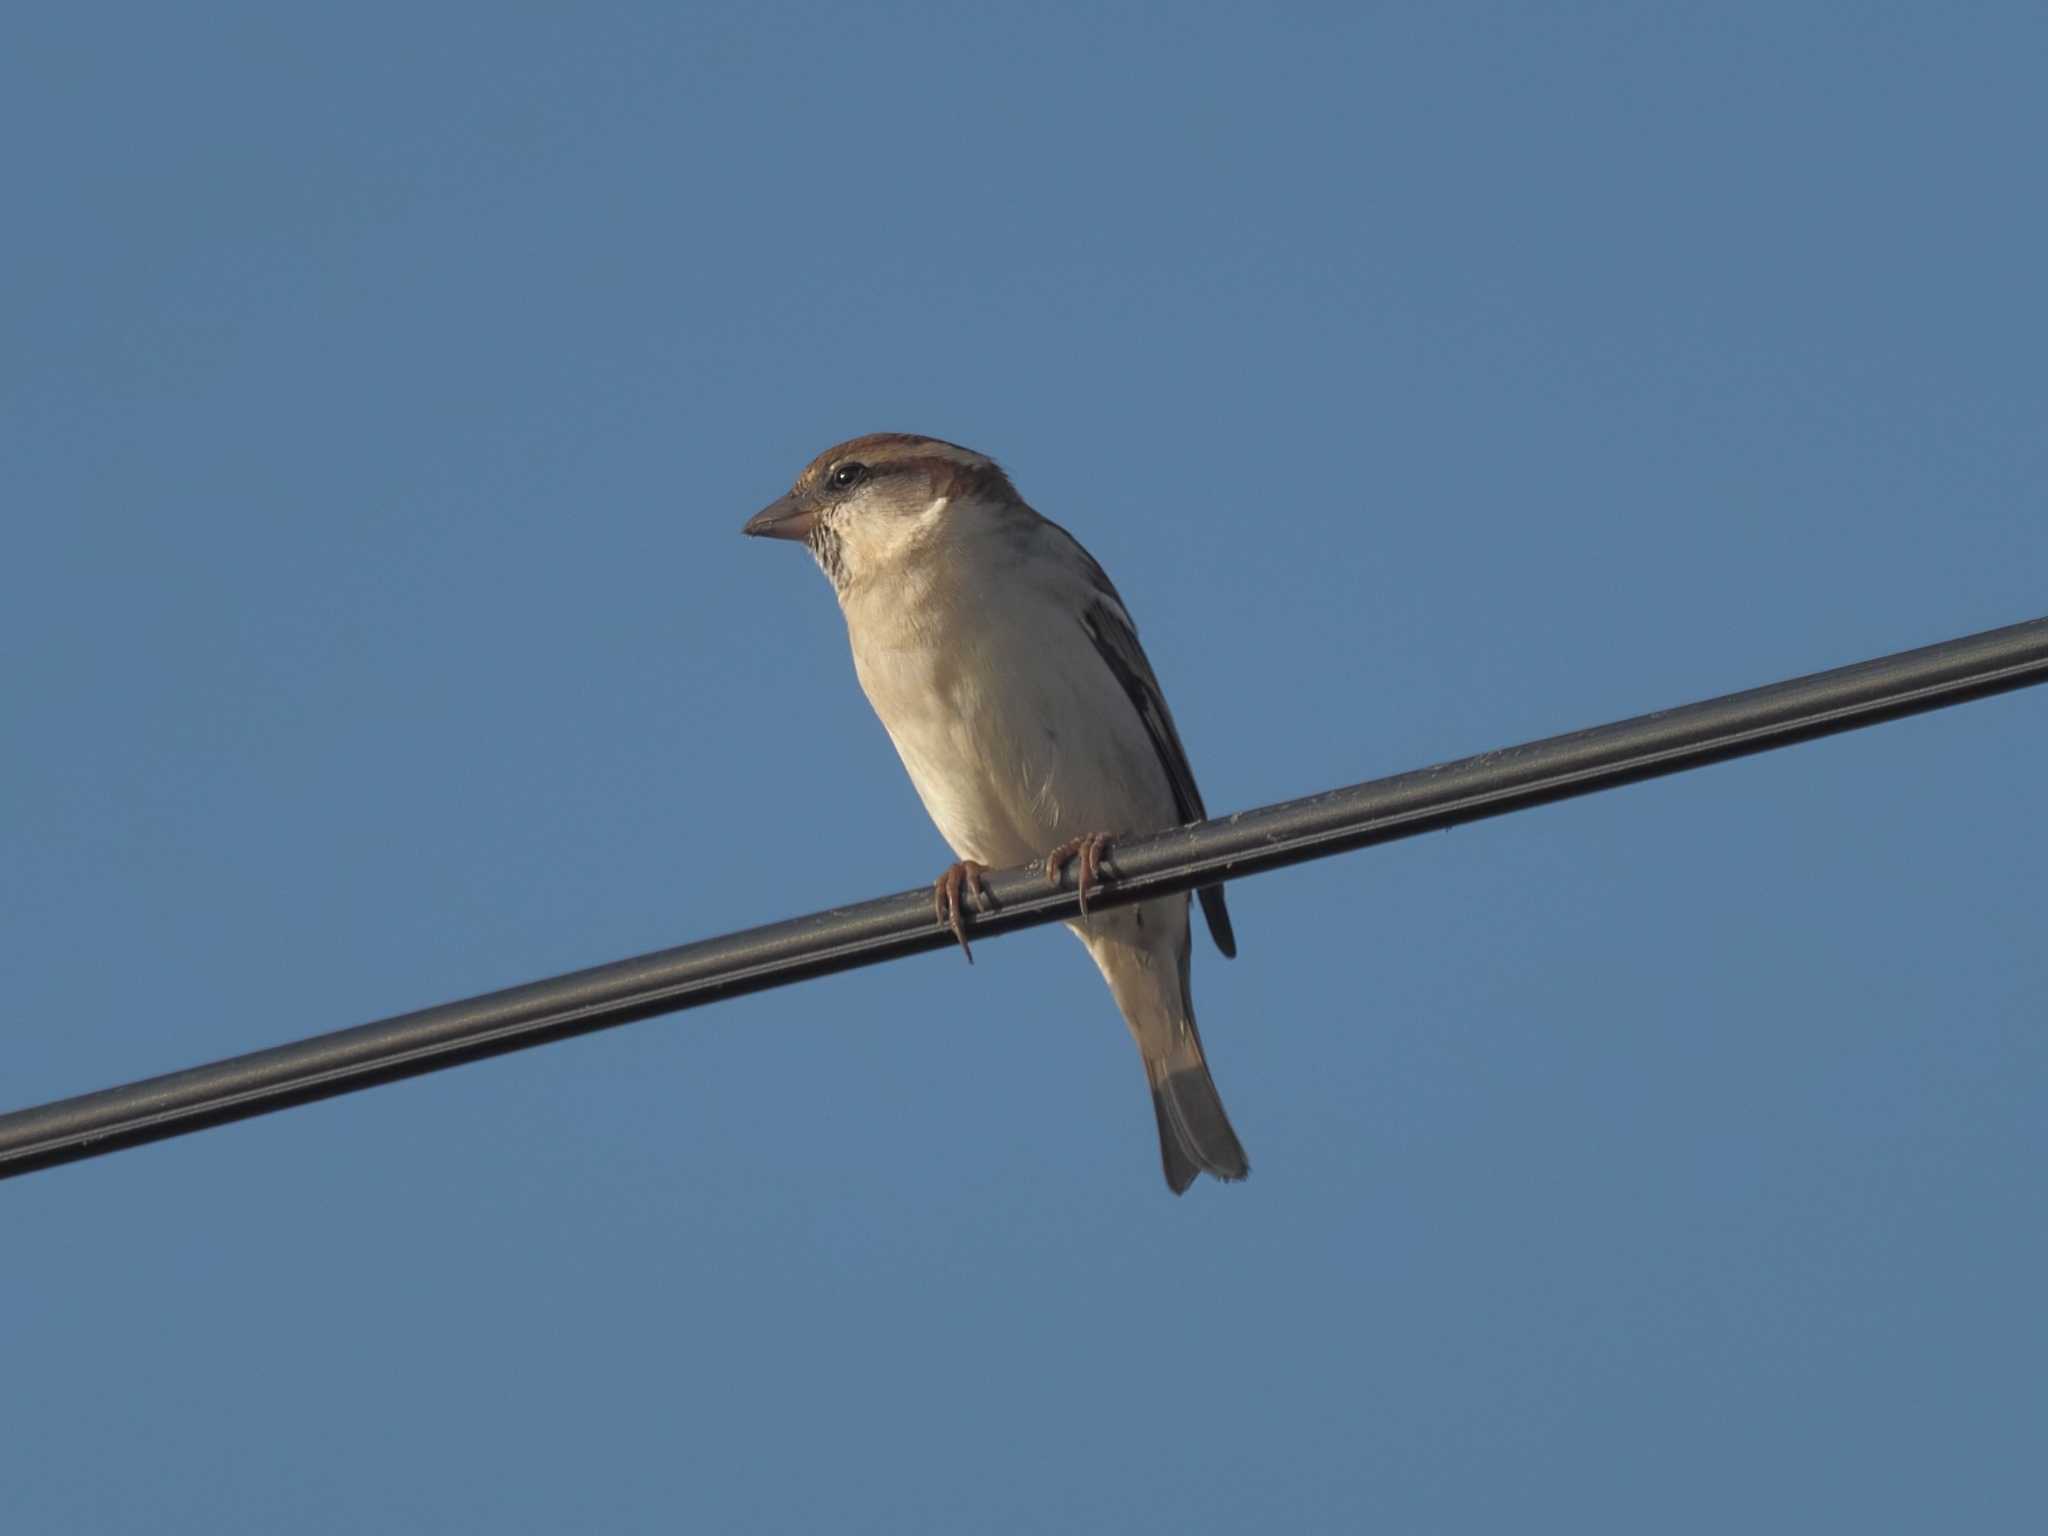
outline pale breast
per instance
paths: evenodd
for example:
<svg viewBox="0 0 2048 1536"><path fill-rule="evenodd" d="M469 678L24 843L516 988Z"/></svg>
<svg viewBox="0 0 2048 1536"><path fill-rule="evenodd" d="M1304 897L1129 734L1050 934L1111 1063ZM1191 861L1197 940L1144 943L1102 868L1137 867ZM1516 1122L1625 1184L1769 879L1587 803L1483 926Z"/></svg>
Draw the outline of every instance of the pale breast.
<svg viewBox="0 0 2048 1536"><path fill-rule="evenodd" d="M1025 591L982 600L962 623L940 603L916 614L847 612L857 675L935 825L958 855L997 866L1028 862L1064 840L1089 832L1125 833L1171 826L1177 819L1171 787L1142 721L1074 615Z"/></svg>

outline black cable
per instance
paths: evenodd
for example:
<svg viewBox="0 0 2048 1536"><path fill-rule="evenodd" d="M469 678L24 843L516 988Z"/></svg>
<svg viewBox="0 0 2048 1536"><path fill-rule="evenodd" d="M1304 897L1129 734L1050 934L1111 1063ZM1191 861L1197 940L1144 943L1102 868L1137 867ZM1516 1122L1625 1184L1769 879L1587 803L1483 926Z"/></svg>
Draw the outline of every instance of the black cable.
<svg viewBox="0 0 2048 1536"><path fill-rule="evenodd" d="M2041 619L1715 699L1114 844L1107 867L1116 882L1090 901L1101 908L1205 885L1772 749L2048 681L2048 619ZM919 890L771 924L0 1116L0 1177L7 1177L761 989L950 945L953 938L935 922L930 890ZM978 938L1074 917L1077 898L1028 869L1000 872L987 880L997 910L971 919Z"/></svg>

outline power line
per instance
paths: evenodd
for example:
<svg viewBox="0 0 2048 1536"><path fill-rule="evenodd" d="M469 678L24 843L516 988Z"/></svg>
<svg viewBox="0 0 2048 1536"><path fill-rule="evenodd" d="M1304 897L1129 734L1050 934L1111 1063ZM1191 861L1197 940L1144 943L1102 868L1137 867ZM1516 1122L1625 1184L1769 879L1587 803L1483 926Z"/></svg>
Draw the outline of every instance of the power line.
<svg viewBox="0 0 2048 1536"><path fill-rule="evenodd" d="M1118 905L1408 837L2048 682L2048 617L1718 698L1115 844L1107 865L1115 883L1091 898L1091 908ZM922 889L771 924L0 1116L0 1179L734 996L952 945L952 935L935 924L930 889ZM995 911L971 917L973 935L985 937L1075 917L1077 898L1027 867L989 876Z"/></svg>

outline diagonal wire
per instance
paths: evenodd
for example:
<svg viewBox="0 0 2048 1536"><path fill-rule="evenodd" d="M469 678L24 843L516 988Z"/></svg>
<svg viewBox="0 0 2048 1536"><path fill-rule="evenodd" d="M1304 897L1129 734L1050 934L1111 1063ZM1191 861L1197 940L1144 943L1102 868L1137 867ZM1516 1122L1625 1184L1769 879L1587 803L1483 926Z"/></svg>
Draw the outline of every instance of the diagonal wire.
<svg viewBox="0 0 2048 1536"><path fill-rule="evenodd" d="M2048 681L2048 617L1681 707L1117 843L1107 868L1115 882L1089 903L1103 908L1172 893L1712 764ZM947 946L953 939L934 922L931 892L922 889L778 922L0 1116L0 1179L730 997ZM1076 894L1050 888L1038 870L1020 868L988 877L994 910L971 920L976 938L1076 917Z"/></svg>

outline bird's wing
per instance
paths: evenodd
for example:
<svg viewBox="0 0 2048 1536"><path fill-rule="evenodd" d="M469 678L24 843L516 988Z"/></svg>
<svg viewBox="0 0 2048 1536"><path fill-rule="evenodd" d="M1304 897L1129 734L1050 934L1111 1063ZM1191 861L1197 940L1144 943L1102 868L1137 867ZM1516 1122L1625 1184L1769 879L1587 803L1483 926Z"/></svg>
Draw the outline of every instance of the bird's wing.
<svg viewBox="0 0 2048 1536"><path fill-rule="evenodd" d="M1118 681L1143 722L1171 786L1182 825L1206 819L1206 811L1188 759L1156 677L1142 649L1126 606L1103 569L1069 533L1048 522L1076 557L1089 589L1081 621L1095 648ZM1202 888L1197 893L1213 939L1222 955L1234 957L1237 947L1221 884Z"/></svg>

